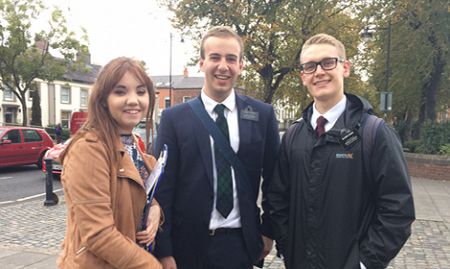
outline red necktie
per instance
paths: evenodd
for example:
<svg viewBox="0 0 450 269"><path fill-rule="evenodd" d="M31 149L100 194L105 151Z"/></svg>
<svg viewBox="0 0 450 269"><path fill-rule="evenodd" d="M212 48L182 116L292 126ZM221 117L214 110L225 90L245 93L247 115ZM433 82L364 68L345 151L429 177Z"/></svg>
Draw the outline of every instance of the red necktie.
<svg viewBox="0 0 450 269"><path fill-rule="evenodd" d="M327 122L327 119L322 116L319 116L316 121L317 125L315 131L318 137L319 137L325 132L325 128L324 127Z"/></svg>

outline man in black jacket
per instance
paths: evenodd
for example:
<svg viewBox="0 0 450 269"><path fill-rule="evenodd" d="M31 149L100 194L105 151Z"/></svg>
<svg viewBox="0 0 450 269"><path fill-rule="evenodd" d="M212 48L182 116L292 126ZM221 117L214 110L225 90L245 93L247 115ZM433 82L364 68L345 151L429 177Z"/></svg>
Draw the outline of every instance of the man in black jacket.
<svg viewBox="0 0 450 269"><path fill-rule="evenodd" d="M330 269L385 268L399 251L410 235L411 225L415 218L414 207L410 180L400 142L394 130L384 122L369 132L373 132L373 139L362 135L368 115L373 111L367 101L354 95L344 93L344 79L350 75L350 62L346 60L345 49L342 43L331 36L324 34L317 34L305 42L300 59L302 80L314 100L304 111L301 119L291 126L284 136L273 178L267 193L267 204L279 251L284 256L287 269L325 268Z"/></svg>

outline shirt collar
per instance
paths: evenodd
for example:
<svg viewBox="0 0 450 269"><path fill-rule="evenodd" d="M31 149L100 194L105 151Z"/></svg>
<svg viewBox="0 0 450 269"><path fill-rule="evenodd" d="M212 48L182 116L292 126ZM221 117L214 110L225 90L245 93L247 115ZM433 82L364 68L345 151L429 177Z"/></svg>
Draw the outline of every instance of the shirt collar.
<svg viewBox="0 0 450 269"><path fill-rule="evenodd" d="M201 94L201 98L205 107L206 110L209 114L213 114L213 111L217 104L219 104L219 103L211 98L207 96L203 89L202 88ZM228 97L222 102L220 104L223 104L229 111L233 111L236 107L236 97L234 89L232 89L232 90Z"/></svg>
<svg viewBox="0 0 450 269"><path fill-rule="evenodd" d="M324 116L327 120L327 125L330 124L333 126L342 113L345 111L346 102L347 98L344 94L343 97L339 102L326 112L322 115L316 108L314 103L313 108L313 112L311 118L311 124L314 129L316 126L316 121L319 116Z"/></svg>

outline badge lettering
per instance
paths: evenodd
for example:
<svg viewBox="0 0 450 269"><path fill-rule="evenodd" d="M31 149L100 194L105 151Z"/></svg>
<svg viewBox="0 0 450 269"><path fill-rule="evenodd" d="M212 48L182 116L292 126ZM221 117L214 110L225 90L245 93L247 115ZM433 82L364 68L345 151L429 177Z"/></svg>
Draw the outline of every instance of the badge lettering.
<svg viewBox="0 0 450 269"><path fill-rule="evenodd" d="M254 111L252 107L251 106L247 106L245 109L241 110L240 116L241 114L241 119L245 120L256 121L256 122L259 121L259 112Z"/></svg>

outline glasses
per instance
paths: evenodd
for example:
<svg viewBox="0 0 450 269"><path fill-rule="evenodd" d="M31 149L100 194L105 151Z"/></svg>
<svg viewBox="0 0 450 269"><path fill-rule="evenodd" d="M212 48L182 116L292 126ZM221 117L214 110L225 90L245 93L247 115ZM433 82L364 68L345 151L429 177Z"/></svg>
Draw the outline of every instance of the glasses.
<svg viewBox="0 0 450 269"><path fill-rule="evenodd" d="M323 70L331 70L335 68L336 68L338 62L342 63L345 61L342 59L337 57L334 57L330 58L325 58L318 62L307 62L300 65L301 71L306 74L314 73L317 69L317 66L320 65Z"/></svg>

